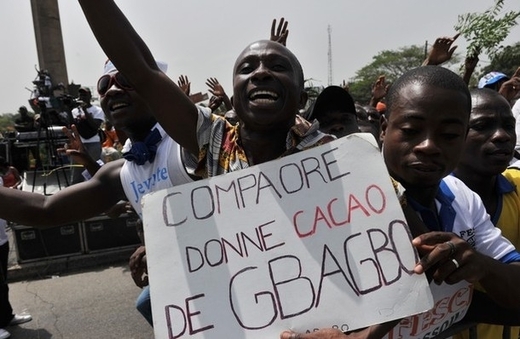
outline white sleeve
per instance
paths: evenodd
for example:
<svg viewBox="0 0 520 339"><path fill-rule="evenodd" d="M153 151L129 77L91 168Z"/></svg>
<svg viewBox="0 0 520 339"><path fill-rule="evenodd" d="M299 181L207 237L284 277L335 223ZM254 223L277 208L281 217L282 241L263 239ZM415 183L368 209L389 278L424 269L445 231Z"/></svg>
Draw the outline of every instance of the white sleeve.
<svg viewBox="0 0 520 339"><path fill-rule="evenodd" d="M517 142L515 148L516 150L520 150L520 99L516 101L512 108L513 117L514 116L516 120L516 125L515 129L517 137Z"/></svg>
<svg viewBox="0 0 520 339"><path fill-rule="evenodd" d="M443 179L455 196L454 202L452 206L457 214L457 220L452 231L465 240L476 250L481 253L498 260L516 249L509 240L502 236L501 230L492 223L490 218L480 197L470 189L459 179L450 175Z"/></svg>

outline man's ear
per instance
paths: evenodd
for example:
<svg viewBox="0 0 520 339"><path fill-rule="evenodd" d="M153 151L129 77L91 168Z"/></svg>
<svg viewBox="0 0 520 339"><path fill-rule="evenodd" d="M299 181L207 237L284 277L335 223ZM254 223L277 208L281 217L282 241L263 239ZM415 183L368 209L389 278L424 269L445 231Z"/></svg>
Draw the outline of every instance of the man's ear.
<svg viewBox="0 0 520 339"><path fill-rule="evenodd" d="M300 96L299 108L301 109L305 108L306 103L308 99L308 93L304 90L302 90Z"/></svg>

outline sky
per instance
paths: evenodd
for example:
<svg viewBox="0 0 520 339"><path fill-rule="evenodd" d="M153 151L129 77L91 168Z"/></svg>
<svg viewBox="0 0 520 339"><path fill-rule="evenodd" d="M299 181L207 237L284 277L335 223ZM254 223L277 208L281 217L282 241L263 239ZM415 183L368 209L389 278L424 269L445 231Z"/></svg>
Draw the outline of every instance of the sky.
<svg viewBox="0 0 520 339"><path fill-rule="evenodd" d="M169 67L167 74L176 81L181 74L189 77L192 92L207 92L206 80L210 77L217 78L228 94L232 94L232 70L236 57L250 42L269 38L272 20L284 17L289 23L289 34L287 45L299 59L303 67L306 79L313 79L314 85L328 85L328 26L331 30L332 72L333 84L338 84L355 76L356 71L371 62L373 56L384 50L393 50L404 46L432 44L437 37L455 35L454 27L459 15L472 12L482 12L494 5L493 0L327 0L323 1L299 0L228 0L224 1L202 0L179 1L175 0L118 0L118 4L157 59L168 63ZM3 0L0 15L0 69L2 77L0 84L0 113L16 113L20 105L26 105L37 74L38 62L30 4L30 0ZM58 0L69 82L94 88L102 71L106 57L94 37L82 13L78 2L73 0ZM520 41L520 27L516 26L503 44L507 45ZM506 0L504 11L520 11L520 0ZM457 52L465 56L467 42L459 36ZM480 66L484 66L488 60L482 55Z"/></svg>

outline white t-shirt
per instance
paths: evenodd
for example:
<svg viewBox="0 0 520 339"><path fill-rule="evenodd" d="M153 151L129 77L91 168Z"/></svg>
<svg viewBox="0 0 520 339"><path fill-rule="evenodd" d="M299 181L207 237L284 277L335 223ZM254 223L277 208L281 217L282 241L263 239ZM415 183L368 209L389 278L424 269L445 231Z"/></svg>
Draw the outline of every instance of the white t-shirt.
<svg viewBox="0 0 520 339"><path fill-rule="evenodd" d="M516 150L520 150L520 99L516 101L512 108L513 117L514 116L516 120L516 125L515 129L517 138L517 140L515 148Z"/></svg>
<svg viewBox="0 0 520 339"><path fill-rule="evenodd" d="M141 198L148 193L186 183L193 181L187 172L183 164L181 153L181 147L170 137L169 137L158 123L153 127L158 129L162 138L158 144L155 158L153 163L147 162L142 165L138 165L130 161L126 161L121 169L120 176L125 195L140 217L142 217ZM128 139L123 148L123 153L131 148L131 140Z"/></svg>
<svg viewBox="0 0 520 339"><path fill-rule="evenodd" d="M92 114L93 119L98 120L105 121L105 116L103 111L99 106L93 105L91 107L87 108L87 112L91 114ZM80 136L82 142L85 143L90 143L99 142L101 141L99 135L95 134L93 137L86 139ZM71 113L72 113L72 117L75 119L85 115L84 114L83 110L78 108L74 108Z"/></svg>

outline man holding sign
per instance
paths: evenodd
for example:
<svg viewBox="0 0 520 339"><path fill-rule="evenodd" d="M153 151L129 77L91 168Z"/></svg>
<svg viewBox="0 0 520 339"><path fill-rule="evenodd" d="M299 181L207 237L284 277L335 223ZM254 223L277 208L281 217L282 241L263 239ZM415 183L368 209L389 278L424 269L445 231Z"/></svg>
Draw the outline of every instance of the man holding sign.
<svg viewBox="0 0 520 339"><path fill-rule="evenodd" d="M433 279L432 286L436 306L428 312L404 319L387 334L387 338L432 338L462 319L471 301L471 283L479 282L496 303L503 307L518 311L520 303L520 291L516 287L520 281L520 255L492 224L480 198L459 180L451 176L446 177L455 167L462 152L468 127L471 102L469 91L459 76L444 68L433 66L416 68L406 73L391 86L387 98L387 112L382 127L383 153L386 165L392 177L406 190L402 196L406 214L412 233L417 236L412 242L423 256L415 268L416 273L428 272ZM307 339L325 336L285 333L283 339L296 338ZM368 338L380 338L377 330L384 326L372 326ZM345 335L329 330L327 338L339 338ZM426 225L424 229L420 227L422 223Z"/></svg>
<svg viewBox="0 0 520 339"><path fill-rule="evenodd" d="M355 134L319 147L239 171L159 192L143 197L144 225L148 247L148 270L153 279L151 290L156 338L192 337L197 338L245 337L250 338L274 337L287 328L313 332L316 328L331 327L346 331L424 311L433 305L425 276L414 274L413 269L418 259L411 245L409 233L378 148L367 135ZM363 161L352 162L352 157Z"/></svg>
<svg viewBox="0 0 520 339"><path fill-rule="evenodd" d="M182 146L200 158L198 174L210 177L260 164L329 141L329 137L319 134L315 127L296 117L306 100L301 67L294 55L284 47L273 42L261 41L249 45L237 59L234 69L234 105L241 122L236 130L223 122L198 110L173 81L159 71L151 53L112 0L79 0L95 35L107 55L126 76L137 92L148 102L161 125ZM441 191L439 183L454 167L461 151L471 105L469 96L451 76L447 86L443 79L444 74L433 73L413 82L410 77L395 89L395 99L389 100L389 118L383 129L385 159L390 172L407 189L410 205L419 210L421 205L436 219L440 232L423 233L413 242L424 257L414 269L417 274L431 268L435 282L462 283L454 287L456 291L440 291L456 297L450 305L464 306L469 303L469 290L464 281L480 281L504 305L519 304L520 295L507 294L520 279L520 269L516 264L504 265L491 257L507 263L517 260L518 256L509 242L500 237L483 214L477 199L457 183L444 184L457 192ZM279 198L300 190L298 183L275 181L274 177L261 172L241 178L239 172L231 174L236 181L228 186L201 186L189 192L171 191L163 201L163 219L166 226L180 229L187 220L214 219L222 207L230 204L238 208L257 206L265 191L273 192ZM231 243L231 239L219 237L214 226L205 230L215 236L206 242L173 249L185 253L184 274L191 275L224 263L214 254L223 253L220 246L236 246L237 254L248 256L244 251L246 243L254 242L261 253L284 247L284 237L276 234L276 218L255 225L253 234L235 233L236 243ZM198 310L204 306L204 295L196 292L185 299L184 306L174 303L166 306L164 311L179 315L165 319L170 338L180 336L185 330L178 316L184 314L184 323L194 335L213 330L214 323ZM347 178L348 169L335 167L336 156L331 145L329 150L316 149L315 167L287 163L285 169L301 170L303 186L309 188L316 176L329 185L336 177ZM380 325L375 325L348 336L380 338L397 322L393 321ZM333 250L323 247L322 277L333 272L341 275L342 269L333 270L329 265L336 263ZM283 269L270 265L269 270L281 285L300 271L299 261L294 258L287 280L283 280ZM369 198L364 206L355 193L346 206L347 211L359 209L370 216ZM307 336L318 338L344 337L340 326L338 330L322 329ZM169 203L185 203L192 215L173 216ZM304 212L295 211L291 218L303 239L314 232L314 228L303 230L296 226ZM376 241L375 249L396 254L405 249L394 242L392 249ZM378 315L404 316L405 311L390 307L378 310ZM368 290L373 277L352 271ZM463 311L451 307L447 326L456 321ZM315 210L318 220L321 212L345 197L333 197L325 206ZM354 294L369 292L356 286L354 278L346 276ZM408 263L397 260L400 274L409 271ZM227 197L226 204L216 205L215 194ZM388 197L384 182L380 182L380 198ZM407 332L402 325L398 331L414 336L418 324ZM221 272L214 277L215 281L229 277L229 272ZM448 212L441 208L438 213L435 199L441 199ZM340 305L329 314L358 305ZM494 282L508 276L505 288ZM252 280L242 285L246 290L255 286ZM443 323L423 335L429 336L442 327ZM255 298L269 297L269 293L259 291ZM301 308L296 307L283 316L296 314ZM399 280L394 276L384 282L389 285ZM373 205L373 214L381 210L382 205ZM248 265L241 274L257 268ZM423 321L420 325L422 330L431 324ZM200 197L206 204L193 205ZM458 194L455 202L447 192ZM367 198L376 191L364 191ZM250 192L256 192L256 199L251 200ZM237 313L248 306L240 304ZM458 228L448 226L455 221ZM346 226L351 220L347 218L343 221ZM236 194L234 200L226 193ZM190 239L189 234L179 240ZM241 324L248 328L249 321ZM293 334L285 332L283 338ZM345 244L346 239L338 236Z"/></svg>

